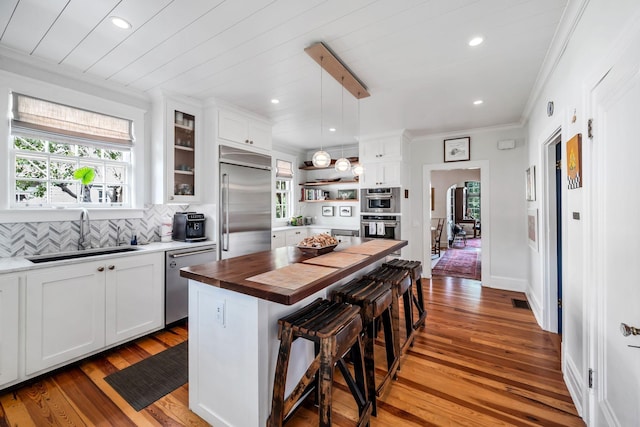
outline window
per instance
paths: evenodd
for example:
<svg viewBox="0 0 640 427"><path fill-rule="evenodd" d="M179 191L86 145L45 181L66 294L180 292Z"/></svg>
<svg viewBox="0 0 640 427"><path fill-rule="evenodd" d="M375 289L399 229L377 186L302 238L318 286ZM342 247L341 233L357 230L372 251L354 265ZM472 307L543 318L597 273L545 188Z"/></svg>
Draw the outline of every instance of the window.
<svg viewBox="0 0 640 427"><path fill-rule="evenodd" d="M290 162L278 159L276 162L275 198L276 196L275 205L276 219L286 219L292 215L292 205L291 184L293 176L292 163Z"/></svg>
<svg viewBox="0 0 640 427"><path fill-rule="evenodd" d="M477 220L481 220L480 209L480 203L481 199L480 188L480 182L476 181L468 181L464 183L467 190L466 203L466 215L471 217Z"/></svg>
<svg viewBox="0 0 640 427"><path fill-rule="evenodd" d="M21 208L71 206L118 207L131 207L131 171L132 163L131 148L133 144L132 121L79 109L15 93L12 96L11 146L12 170L12 206Z"/></svg>

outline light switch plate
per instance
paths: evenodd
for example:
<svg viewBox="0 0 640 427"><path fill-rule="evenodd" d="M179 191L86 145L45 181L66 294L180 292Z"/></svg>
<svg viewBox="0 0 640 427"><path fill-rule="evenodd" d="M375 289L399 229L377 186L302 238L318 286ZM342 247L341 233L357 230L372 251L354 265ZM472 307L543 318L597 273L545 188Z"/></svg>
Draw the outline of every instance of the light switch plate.
<svg viewBox="0 0 640 427"><path fill-rule="evenodd" d="M578 212L573 212L572 215L573 219L576 220L580 220L580 213Z"/></svg>
<svg viewBox="0 0 640 427"><path fill-rule="evenodd" d="M220 300L215 302L214 313L215 311L215 320L224 327L225 327L225 304L224 300Z"/></svg>

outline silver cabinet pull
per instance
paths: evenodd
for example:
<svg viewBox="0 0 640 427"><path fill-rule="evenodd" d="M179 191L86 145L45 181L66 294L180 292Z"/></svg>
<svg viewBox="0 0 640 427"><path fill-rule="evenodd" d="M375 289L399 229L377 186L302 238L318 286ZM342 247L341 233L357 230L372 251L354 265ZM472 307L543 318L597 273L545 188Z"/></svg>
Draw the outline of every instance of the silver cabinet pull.
<svg viewBox="0 0 640 427"><path fill-rule="evenodd" d="M620 330L623 336L636 335L640 335L640 328L635 328L637 327L630 326L624 323L620 323Z"/></svg>
<svg viewBox="0 0 640 427"><path fill-rule="evenodd" d="M104 271L104 267L102 266L101 266L97 268L97 271L102 272Z"/></svg>
<svg viewBox="0 0 640 427"><path fill-rule="evenodd" d="M113 265L109 265L108 268L110 270L114 270L115 268L115 266Z"/></svg>

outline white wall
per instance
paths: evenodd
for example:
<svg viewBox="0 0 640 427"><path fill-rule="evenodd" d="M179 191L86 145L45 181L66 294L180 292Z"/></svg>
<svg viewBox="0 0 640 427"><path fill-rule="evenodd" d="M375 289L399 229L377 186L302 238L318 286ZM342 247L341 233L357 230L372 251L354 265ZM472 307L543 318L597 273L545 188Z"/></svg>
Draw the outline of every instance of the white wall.
<svg viewBox="0 0 640 427"><path fill-rule="evenodd" d="M583 167L589 168L589 141L587 134L589 91L608 68L609 55L617 48L616 40L627 26L639 25L640 3L636 0L621 0L613 2L606 0L591 0L587 2L578 1L571 2L570 7L584 3L586 7L561 57L532 106L528 124L529 162L541 170L545 142L557 128L562 128L563 158L566 158L566 141L577 133L583 134ZM589 290L585 288L585 273L588 269L584 262L587 250L584 236L589 232L582 221L572 219L572 212L580 212L583 220L587 214L585 200L591 188L586 178L582 189L566 190L566 178L563 176L563 296L563 370L569 378L567 382L579 412L585 403L587 394L586 377L588 366L587 331L586 326L591 315L587 302ZM549 321L549 310L555 309L550 303L550 285L543 281L543 265L545 252L529 251L528 260L530 267L528 297L535 302L536 316L544 328L553 329ZM546 242L546 218L541 215L541 248ZM538 209L543 215L545 207L540 196L536 201L528 203L529 207ZM547 101L554 101L555 113L549 118L546 113ZM545 182L541 182L538 188L543 188Z"/></svg>
<svg viewBox="0 0 640 427"><path fill-rule="evenodd" d="M424 211L428 209L429 200L423 200L423 195L428 193L429 182L423 182L423 169L426 164L435 170L453 167L451 163L443 164L443 140L448 137L471 136L471 161L486 161L490 168L489 185L482 185L483 203L489 203L491 216L487 216L483 207L483 215L483 239L489 243L488 247L483 246L483 252L490 251L490 265L483 265L483 285L500 288L524 291L526 287L527 269L527 247L525 193L526 146L525 129L518 126L507 127L458 132L454 135L441 135L418 139L411 142L411 181L413 189L411 200L411 236L415 243L410 245L412 259L425 259L424 246L424 228L430 225L422 220ZM497 141L511 139L516 140L516 148L509 150L497 150ZM455 167L465 167L465 162L456 162ZM484 233L484 229L491 229L490 237Z"/></svg>

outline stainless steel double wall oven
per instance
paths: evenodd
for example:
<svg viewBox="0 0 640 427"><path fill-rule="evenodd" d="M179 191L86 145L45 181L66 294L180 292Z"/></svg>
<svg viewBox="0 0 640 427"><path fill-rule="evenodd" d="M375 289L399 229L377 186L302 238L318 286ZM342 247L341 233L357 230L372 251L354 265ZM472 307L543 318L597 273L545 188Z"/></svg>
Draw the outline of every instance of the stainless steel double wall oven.
<svg viewBox="0 0 640 427"><path fill-rule="evenodd" d="M391 239L401 240L400 191L400 187L389 187L385 188L375 188L361 189L361 219L360 236L366 238Z"/></svg>

